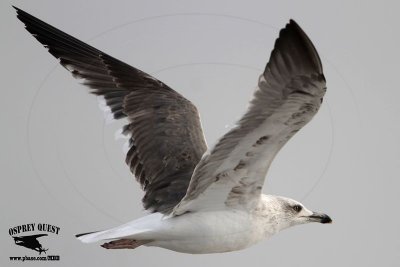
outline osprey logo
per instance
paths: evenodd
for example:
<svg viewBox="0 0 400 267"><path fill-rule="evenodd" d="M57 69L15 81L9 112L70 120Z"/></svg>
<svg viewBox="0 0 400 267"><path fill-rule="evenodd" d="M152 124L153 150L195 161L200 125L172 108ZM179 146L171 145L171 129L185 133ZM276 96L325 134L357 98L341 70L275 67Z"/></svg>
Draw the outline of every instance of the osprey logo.
<svg viewBox="0 0 400 267"><path fill-rule="evenodd" d="M47 238L43 239L42 237L50 237L49 233L53 234L58 235L60 231L60 227L49 224L41 223L30 223L9 228L9 234L12 238L15 244L18 246L24 247L30 250L33 250L39 253L39 256L30 256L10 257L10 261L53 261L61 259L59 255L45 255L49 249L46 244Z"/></svg>
<svg viewBox="0 0 400 267"><path fill-rule="evenodd" d="M17 236L13 237L16 245L22 246L39 252L39 254L40 256L43 251L45 254L48 249L43 249L42 246L37 239L38 238L44 236L49 236L46 234L36 234L38 235L24 236Z"/></svg>

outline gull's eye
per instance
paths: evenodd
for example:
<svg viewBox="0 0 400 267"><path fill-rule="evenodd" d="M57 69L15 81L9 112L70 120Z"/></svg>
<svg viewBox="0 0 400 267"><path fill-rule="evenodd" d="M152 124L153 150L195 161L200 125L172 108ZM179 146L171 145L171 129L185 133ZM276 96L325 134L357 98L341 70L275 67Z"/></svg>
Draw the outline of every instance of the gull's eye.
<svg viewBox="0 0 400 267"><path fill-rule="evenodd" d="M300 205L295 205L292 207L294 211L299 212L302 210L302 206Z"/></svg>

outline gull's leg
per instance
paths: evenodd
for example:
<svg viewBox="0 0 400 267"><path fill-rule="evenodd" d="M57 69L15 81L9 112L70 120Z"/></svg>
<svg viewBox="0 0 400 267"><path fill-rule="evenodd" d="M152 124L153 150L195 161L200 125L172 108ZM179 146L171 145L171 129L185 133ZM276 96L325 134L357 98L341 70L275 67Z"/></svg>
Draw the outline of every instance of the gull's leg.
<svg viewBox="0 0 400 267"><path fill-rule="evenodd" d="M124 239L120 239L118 240L117 240L105 243L102 245L100 245L104 248L109 249L134 249L140 246L149 242L151 241L143 240Z"/></svg>

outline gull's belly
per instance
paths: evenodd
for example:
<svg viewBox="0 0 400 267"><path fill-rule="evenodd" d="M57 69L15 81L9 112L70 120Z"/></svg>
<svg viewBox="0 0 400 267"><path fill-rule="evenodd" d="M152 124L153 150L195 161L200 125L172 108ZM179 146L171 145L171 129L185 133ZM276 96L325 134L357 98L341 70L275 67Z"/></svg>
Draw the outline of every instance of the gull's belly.
<svg viewBox="0 0 400 267"><path fill-rule="evenodd" d="M210 212L202 212L190 213L180 216L171 218L164 221L160 229L155 233L155 241L148 244L150 246L156 246L180 252L197 254L206 253L218 253L239 250L247 247L259 241L264 238L262 228L257 218L244 211L212 211Z"/></svg>

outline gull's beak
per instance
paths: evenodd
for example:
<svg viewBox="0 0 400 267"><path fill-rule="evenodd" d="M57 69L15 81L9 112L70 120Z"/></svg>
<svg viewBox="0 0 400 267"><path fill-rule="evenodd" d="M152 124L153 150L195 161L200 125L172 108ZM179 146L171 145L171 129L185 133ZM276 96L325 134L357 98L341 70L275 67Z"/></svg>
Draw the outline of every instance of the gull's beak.
<svg viewBox="0 0 400 267"><path fill-rule="evenodd" d="M315 222L319 222L323 224L330 223L332 223L332 219L327 215L322 213L314 212L309 216L309 220Z"/></svg>

